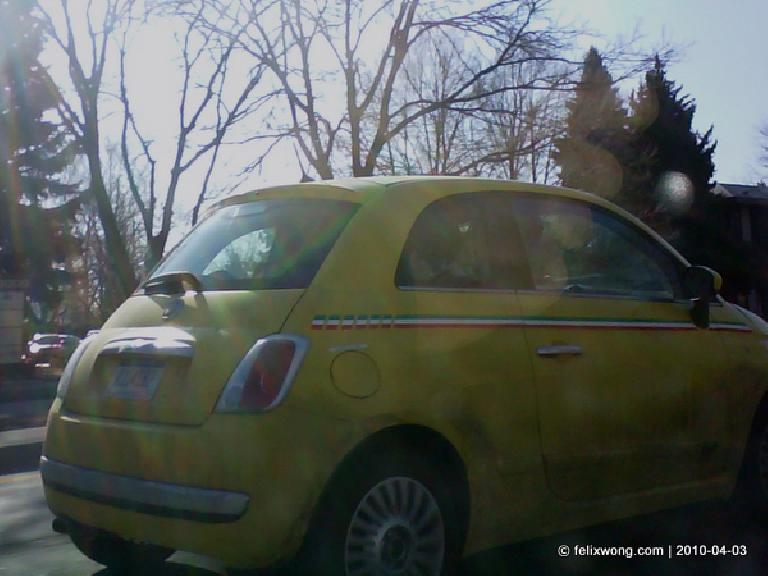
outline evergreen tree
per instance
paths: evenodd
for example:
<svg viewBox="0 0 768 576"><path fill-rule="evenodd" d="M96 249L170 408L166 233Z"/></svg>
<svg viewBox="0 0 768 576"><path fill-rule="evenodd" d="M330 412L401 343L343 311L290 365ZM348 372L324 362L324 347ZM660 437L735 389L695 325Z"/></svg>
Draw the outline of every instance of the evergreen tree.
<svg viewBox="0 0 768 576"><path fill-rule="evenodd" d="M713 155L716 143L711 141L712 127L703 136L694 130L692 124L696 108L695 102L689 95L681 95L682 88L667 78L661 59L656 55L654 68L646 73L645 82L631 99L630 106L632 111L631 128L633 135L632 146L637 156L650 159L642 173L635 174L632 189L627 189L627 194L639 199L645 207L644 214L651 224L667 229L668 234L676 234L667 228L672 222L694 217L700 218L705 214L711 179L714 172Z"/></svg>
<svg viewBox="0 0 768 576"><path fill-rule="evenodd" d="M37 301L49 305L55 305L59 292L58 286L61 275L54 270L54 263L63 261L66 251L73 247L73 239L69 231L77 200L75 186L62 183L61 174L73 157L73 147L61 129L47 119L46 112L56 107L56 92L47 72L38 61L43 42L41 28L31 13L34 4L33 0L17 0L0 3L0 276L22 275L30 279L30 292Z"/></svg>
<svg viewBox="0 0 768 576"><path fill-rule="evenodd" d="M627 131L628 113L598 50L592 47L585 56L582 76L575 89L575 95L567 104L568 113L566 135L556 142L555 160L560 168L560 178L563 185L588 191L619 202L624 180L624 165L632 160Z"/></svg>
<svg viewBox="0 0 768 576"><path fill-rule="evenodd" d="M654 68L647 73L644 83L630 102L632 112L631 127L634 134L633 145L640 155L646 155L652 158L648 171L635 179L639 187L634 191L637 196L644 196L647 204L654 207L645 214L644 220L672 242L690 262L709 266L720 272L724 278L726 293L732 295L757 285L765 285L766 279L762 278L760 271L767 269L768 257L759 247L730 236L713 203L714 198L709 192L714 169L713 155L717 143L712 140L712 127L702 135L693 129L693 120L696 110L695 100L687 95L682 95L682 88L668 78L662 62L656 56Z"/></svg>
<svg viewBox="0 0 768 576"><path fill-rule="evenodd" d="M637 198L641 198L646 208L642 218L674 245L691 262L710 266L723 274L727 281L740 283L746 281L748 274L740 264L753 259L728 237L711 204L710 182L714 172L713 154L717 143L711 140L712 128L702 135L693 129L693 120L696 110L695 100L688 95L683 95L682 88L668 78L663 64L657 55L653 69L646 73L645 81L630 102L632 113L633 148L641 155L652 158L645 172L636 175L631 193Z"/></svg>

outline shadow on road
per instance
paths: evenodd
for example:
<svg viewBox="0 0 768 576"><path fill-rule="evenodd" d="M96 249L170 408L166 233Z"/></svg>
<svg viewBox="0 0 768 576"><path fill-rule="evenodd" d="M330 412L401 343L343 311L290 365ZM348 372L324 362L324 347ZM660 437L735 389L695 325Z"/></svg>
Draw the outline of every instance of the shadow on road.
<svg viewBox="0 0 768 576"><path fill-rule="evenodd" d="M36 443L24 444L15 446L3 447L0 451L0 475L34 471L38 469L40 457L42 452L42 442L34 442Z"/></svg>
<svg viewBox="0 0 768 576"><path fill-rule="evenodd" d="M458 576L560 576L565 574L582 576L763 576L768 570L768 531L761 521L751 519L749 512L724 503L707 503L565 533L486 551L466 558ZM663 557L610 558L590 556L575 557L573 551L575 546L610 547L661 547L666 551ZM154 572L159 576L213 576L216 572L169 562L162 571ZM709 553L679 554L678 546L708 546ZM299 576L286 571L254 572L252 576ZM745 547L746 555L730 555L732 547ZM566 557L561 557L558 551L561 546L567 546L571 553ZM723 547L730 554L711 553L715 545ZM111 571L102 570L92 576L118 576ZM671 545L673 558L666 553Z"/></svg>
<svg viewBox="0 0 768 576"><path fill-rule="evenodd" d="M42 378L26 380L4 380L0 379L0 432L10 430L44 426L48 412L56 394L57 380L49 378Z"/></svg>
<svg viewBox="0 0 768 576"><path fill-rule="evenodd" d="M21 379L11 379L0 377L0 403L39 400L52 400L55 396L58 380L57 376L44 375L33 378Z"/></svg>
<svg viewBox="0 0 768 576"><path fill-rule="evenodd" d="M711 502L573 531L480 553L467 558L461 576L533 575L540 576L578 575L615 576L697 576L701 574L731 576L761 576L768 573L768 532L766 524L732 503ZM586 547L631 547L632 558L574 555L576 546ZM662 547L664 556L638 557L638 547ZM560 556L561 547L567 547L568 556Z"/></svg>
<svg viewBox="0 0 768 576"><path fill-rule="evenodd" d="M177 563L172 561L165 563L161 566L153 569L152 576L219 576L218 572L214 572L201 568ZM125 572L119 571L115 571L108 569L103 569L93 574L93 576L128 576ZM145 571L141 576L148 576ZM139 576L139 574L134 575Z"/></svg>

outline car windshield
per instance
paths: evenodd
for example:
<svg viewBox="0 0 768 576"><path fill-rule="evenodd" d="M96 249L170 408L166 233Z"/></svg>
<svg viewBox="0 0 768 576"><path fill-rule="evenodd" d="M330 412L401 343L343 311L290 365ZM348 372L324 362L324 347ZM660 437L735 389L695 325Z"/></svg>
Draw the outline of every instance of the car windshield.
<svg viewBox="0 0 768 576"><path fill-rule="evenodd" d="M40 345L51 345L60 343L60 336L56 335L45 335L37 339L36 343Z"/></svg>
<svg viewBox="0 0 768 576"><path fill-rule="evenodd" d="M276 200L264 200L221 208L194 230L157 268L148 281L163 275L175 272L190 272L199 278L204 290L237 290L306 288L321 265L334 242L353 214L356 204L343 201L296 198Z"/></svg>

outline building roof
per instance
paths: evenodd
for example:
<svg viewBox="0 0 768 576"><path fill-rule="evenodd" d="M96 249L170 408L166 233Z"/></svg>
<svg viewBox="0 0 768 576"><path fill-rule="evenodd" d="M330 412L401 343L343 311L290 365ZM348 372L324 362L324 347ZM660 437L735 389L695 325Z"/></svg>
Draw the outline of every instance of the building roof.
<svg viewBox="0 0 768 576"><path fill-rule="evenodd" d="M768 202L768 186L762 184L751 185L718 183L710 189L711 193L724 199L732 199L743 202Z"/></svg>

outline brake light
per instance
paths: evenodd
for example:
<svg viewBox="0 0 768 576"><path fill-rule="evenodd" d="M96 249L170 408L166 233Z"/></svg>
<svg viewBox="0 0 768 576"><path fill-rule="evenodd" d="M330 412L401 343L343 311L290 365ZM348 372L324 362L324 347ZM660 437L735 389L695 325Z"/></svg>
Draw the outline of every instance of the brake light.
<svg viewBox="0 0 768 576"><path fill-rule="evenodd" d="M220 412L265 412L279 405L287 393L308 347L308 341L300 336L286 335L273 335L258 340L241 361L225 387L216 408Z"/></svg>

